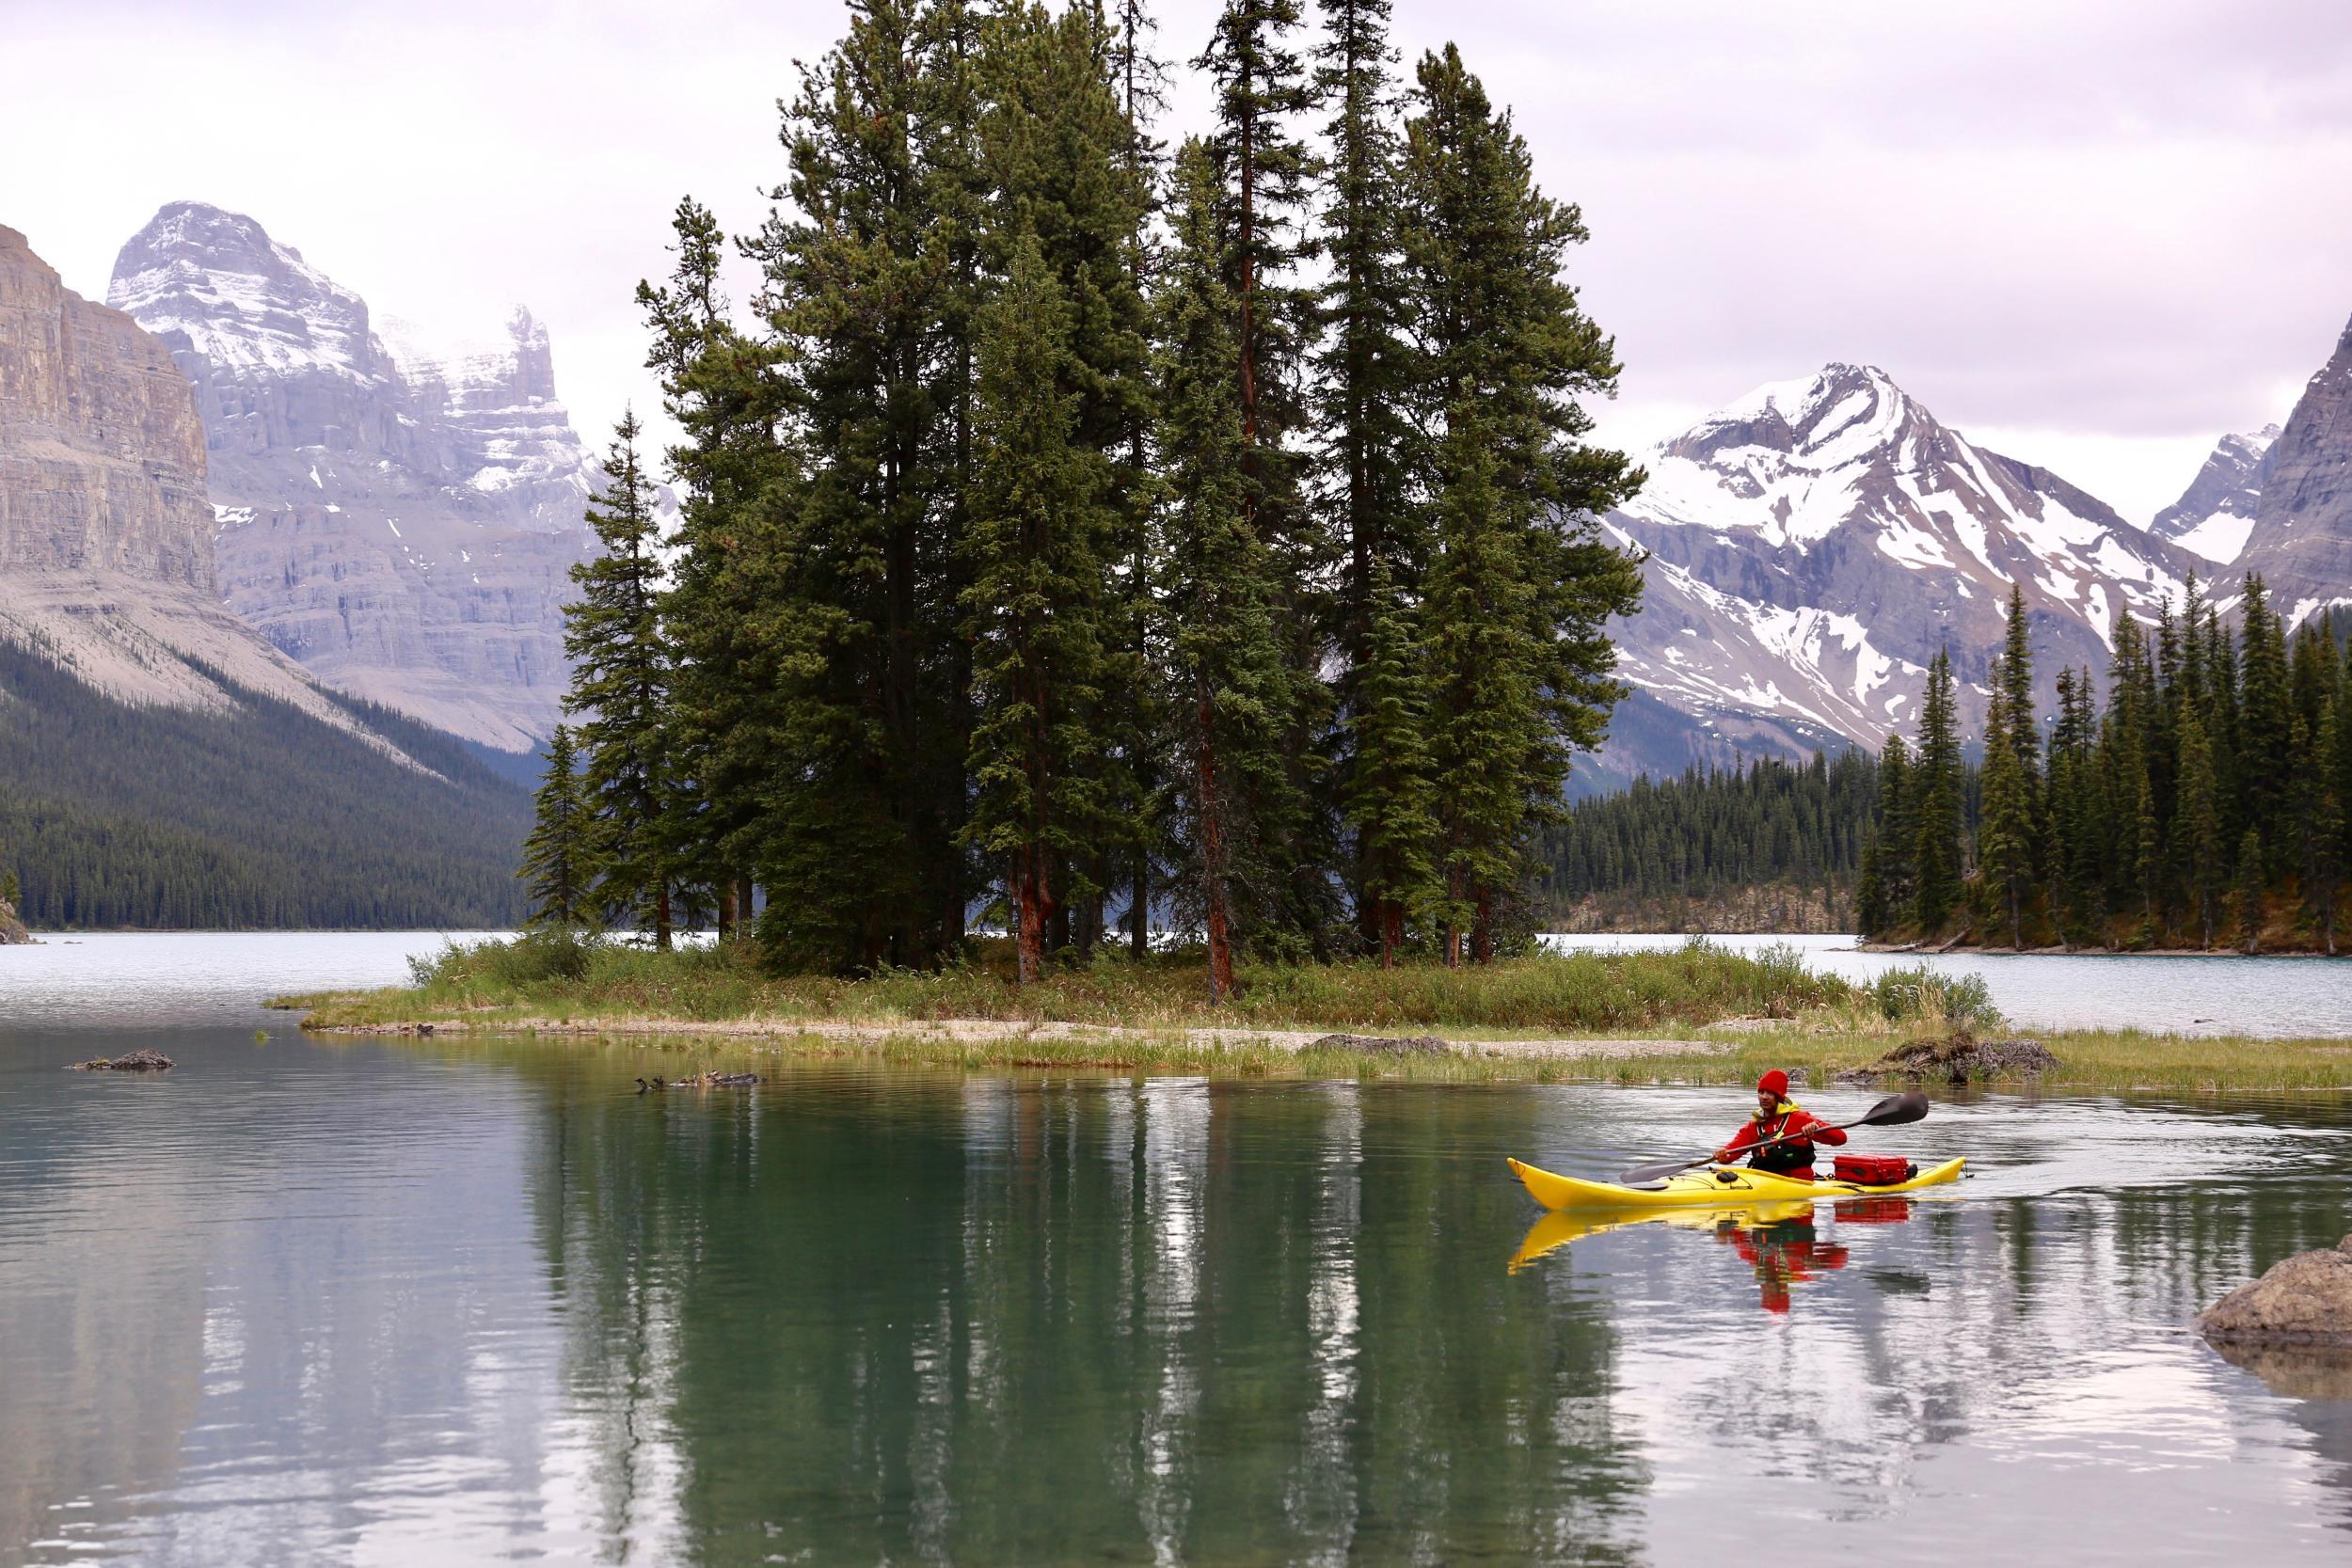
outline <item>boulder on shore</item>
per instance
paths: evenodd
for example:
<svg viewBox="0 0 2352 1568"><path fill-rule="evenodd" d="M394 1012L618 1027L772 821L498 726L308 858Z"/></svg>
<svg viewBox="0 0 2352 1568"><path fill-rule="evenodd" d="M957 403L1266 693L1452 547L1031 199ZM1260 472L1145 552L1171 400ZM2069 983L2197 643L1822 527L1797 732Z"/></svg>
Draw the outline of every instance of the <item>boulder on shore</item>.
<svg viewBox="0 0 2352 1568"><path fill-rule="evenodd" d="M0 945L31 943L34 940L23 923L16 909L7 899L0 899Z"/></svg>
<svg viewBox="0 0 2352 1568"><path fill-rule="evenodd" d="M139 1072L166 1070L175 1067L173 1060L151 1049L140 1048L119 1057L93 1059L71 1065L70 1070L86 1071L118 1071Z"/></svg>
<svg viewBox="0 0 2352 1568"><path fill-rule="evenodd" d="M1313 1039L1306 1049L1312 1051L1343 1051L1374 1055L1446 1054L1452 1050L1449 1042L1438 1037L1392 1037L1335 1033Z"/></svg>
<svg viewBox="0 0 2352 1568"><path fill-rule="evenodd" d="M2026 1037L1979 1041L1963 1029L1947 1038L1914 1040L1892 1050L1871 1064L1837 1073L1836 1082L1864 1085L1889 1078L1902 1078L1916 1082L1936 1079L1957 1085L2009 1075L2033 1077L2057 1065L2057 1057L2041 1042Z"/></svg>
<svg viewBox="0 0 2352 1568"><path fill-rule="evenodd" d="M2258 1279L2237 1289L2195 1319L2197 1328L2217 1346L2328 1346L2352 1348L2352 1234L2335 1247L2297 1254L2276 1263Z"/></svg>

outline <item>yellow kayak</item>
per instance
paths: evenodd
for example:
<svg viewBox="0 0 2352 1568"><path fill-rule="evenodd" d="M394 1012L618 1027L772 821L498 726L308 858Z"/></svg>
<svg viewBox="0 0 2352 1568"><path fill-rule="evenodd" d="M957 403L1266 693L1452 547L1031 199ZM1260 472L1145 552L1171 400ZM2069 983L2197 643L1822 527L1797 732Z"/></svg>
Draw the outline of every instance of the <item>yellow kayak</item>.
<svg viewBox="0 0 2352 1568"><path fill-rule="evenodd" d="M1507 1164L1534 1197L1548 1209L1615 1208L1619 1209L1737 1208L1770 1202L1802 1201L1902 1193L1958 1180L1964 1164L1963 1158L1915 1170L1912 1178L1898 1183L1867 1186L1830 1179L1804 1180L1743 1167L1710 1167L1676 1175L1655 1188L1637 1188L1557 1175L1510 1159Z"/></svg>

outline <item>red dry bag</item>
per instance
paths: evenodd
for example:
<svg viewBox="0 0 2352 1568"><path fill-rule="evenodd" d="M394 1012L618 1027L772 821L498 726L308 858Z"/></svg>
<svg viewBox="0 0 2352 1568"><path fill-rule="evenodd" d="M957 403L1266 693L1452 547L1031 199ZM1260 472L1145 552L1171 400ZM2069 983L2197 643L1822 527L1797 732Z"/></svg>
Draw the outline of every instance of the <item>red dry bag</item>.
<svg viewBox="0 0 2352 1568"><path fill-rule="evenodd" d="M1836 1180L1861 1185L1877 1186L1892 1185L1908 1180L1915 1172L1908 1161L1897 1156L1841 1153L1834 1157L1833 1169Z"/></svg>

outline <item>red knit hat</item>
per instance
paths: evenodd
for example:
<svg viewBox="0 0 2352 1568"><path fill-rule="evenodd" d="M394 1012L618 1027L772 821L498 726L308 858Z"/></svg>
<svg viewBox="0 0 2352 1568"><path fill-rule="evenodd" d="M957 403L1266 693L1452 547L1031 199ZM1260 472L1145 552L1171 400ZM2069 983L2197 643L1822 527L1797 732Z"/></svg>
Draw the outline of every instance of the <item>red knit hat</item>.
<svg viewBox="0 0 2352 1568"><path fill-rule="evenodd" d="M1776 1098L1786 1098L1789 1085L1789 1078L1784 1070L1774 1069L1764 1074L1757 1082L1756 1088L1759 1093L1771 1093Z"/></svg>

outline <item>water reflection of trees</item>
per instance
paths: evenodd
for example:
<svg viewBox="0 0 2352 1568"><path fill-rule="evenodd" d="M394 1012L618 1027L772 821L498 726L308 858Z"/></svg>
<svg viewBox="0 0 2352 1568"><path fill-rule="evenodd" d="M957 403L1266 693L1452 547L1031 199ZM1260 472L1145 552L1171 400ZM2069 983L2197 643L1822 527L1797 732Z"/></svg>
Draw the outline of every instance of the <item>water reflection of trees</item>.
<svg viewBox="0 0 2352 1568"><path fill-rule="evenodd" d="M1500 1181L1463 1180L1456 1097L1398 1088L900 1077L865 1082L789 1081L722 1109L700 1101L585 1106L569 1113L537 1178L541 1237L568 1323L570 1392L596 1431L595 1468L606 1538L639 1542L648 1501L671 1491L691 1550L705 1560L1327 1560L1477 1555L1583 1562L1629 1560L1642 1468L1616 1412L1606 1301L1565 1274L1537 1282L1505 1280L1495 1249L1518 1218L1517 1196ZM1475 1154L1484 1155L1526 1128L1482 1125ZM1498 1095L1484 1103L1532 1117L1532 1101Z"/></svg>

